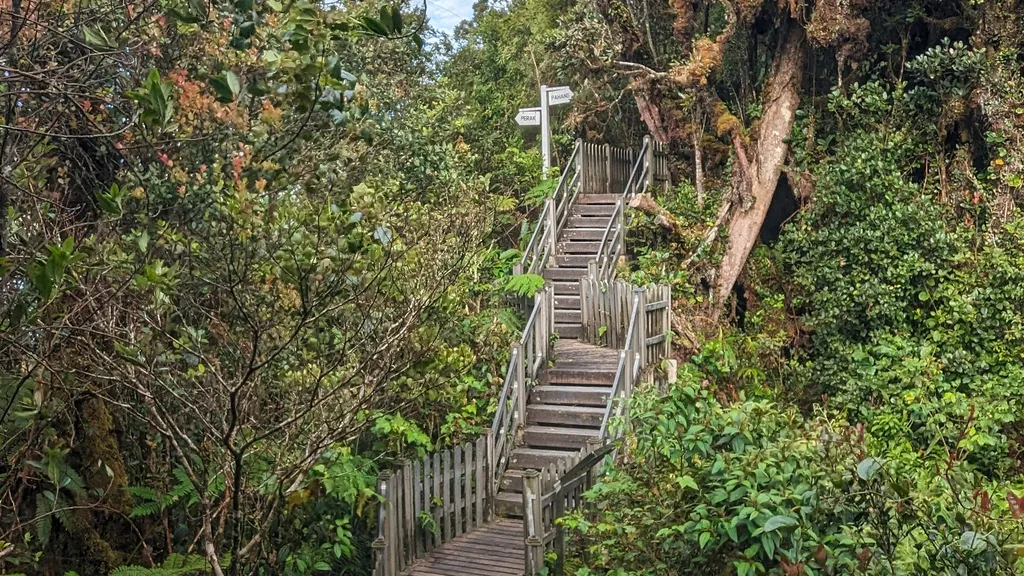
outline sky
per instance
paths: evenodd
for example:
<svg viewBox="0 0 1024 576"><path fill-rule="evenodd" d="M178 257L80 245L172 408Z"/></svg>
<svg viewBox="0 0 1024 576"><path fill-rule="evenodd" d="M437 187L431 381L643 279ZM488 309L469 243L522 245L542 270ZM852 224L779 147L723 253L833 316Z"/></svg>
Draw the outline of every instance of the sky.
<svg viewBox="0 0 1024 576"><path fill-rule="evenodd" d="M432 25L439 30L450 33L457 24L463 20L471 18L473 11L473 0L427 0L427 11L428 17Z"/></svg>

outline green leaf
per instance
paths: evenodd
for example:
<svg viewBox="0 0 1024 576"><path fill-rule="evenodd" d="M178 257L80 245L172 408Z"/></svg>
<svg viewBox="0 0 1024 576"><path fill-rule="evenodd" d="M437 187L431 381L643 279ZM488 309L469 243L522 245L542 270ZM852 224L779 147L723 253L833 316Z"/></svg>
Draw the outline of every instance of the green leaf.
<svg viewBox="0 0 1024 576"><path fill-rule="evenodd" d="M379 22L381 25L387 32L389 34L396 29L393 22L391 10L386 6L382 6L379 13L380 15Z"/></svg>
<svg viewBox="0 0 1024 576"><path fill-rule="evenodd" d="M211 77L209 81L217 96L217 100L222 103L229 103L235 101L241 89L238 76L232 71L226 70L217 76Z"/></svg>
<svg viewBox="0 0 1024 576"><path fill-rule="evenodd" d="M314 564L313 569L319 571L330 571L331 567L328 563L321 561Z"/></svg>
<svg viewBox="0 0 1024 576"><path fill-rule="evenodd" d="M864 480L869 480L875 475L884 464L884 460L876 457L868 457L857 464L857 473L860 478Z"/></svg>
<svg viewBox="0 0 1024 576"><path fill-rule="evenodd" d="M692 489L696 491L699 489L695 481L690 475L685 475L678 478L677 482L681 488L685 489L688 488Z"/></svg>
<svg viewBox="0 0 1024 576"><path fill-rule="evenodd" d="M764 532L771 532L787 527L797 526L800 523L795 519L791 517L783 515L777 515L770 518L765 524L763 528Z"/></svg>
<svg viewBox="0 0 1024 576"><path fill-rule="evenodd" d="M83 33L86 44L93 48L108 49L117 48L117 44L111 40L103 29L99 27L83 27Z"/></svg>
<svg viewBox="0 0 1024 576"><path fill-rule="evenodd" d="M396 5L391 8L391 13L392 27L396 33L401 34L403 29L403 22L402 17L399 6Z"/></svg>

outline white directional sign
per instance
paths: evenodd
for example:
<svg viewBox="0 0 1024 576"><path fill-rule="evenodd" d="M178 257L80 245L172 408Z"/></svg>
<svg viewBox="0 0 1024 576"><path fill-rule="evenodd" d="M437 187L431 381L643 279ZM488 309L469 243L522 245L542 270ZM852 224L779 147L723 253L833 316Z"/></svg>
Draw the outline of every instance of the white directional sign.
<svg viewBox="0 0 1024 576"><path fill-rule="evenodd" d="M542 171L541 178L547 178L551 163L550 107L566 104L572 101L573 91L567 86L550 88L546 85L540 85L540 106L536 107L519 109L514 120L520 126L540 126L541 138Z"/></svg>
<svg viewBox="0 0 1024 576"><path fill-rule="evenodd" d="M574 94L568 85L562 87L548 88L548 105L553 106L570 103Z"/></svg>
<svg viewBox="0 0 1024 576"><path fill-rule="evenodd" d="M534 108L525 108L519 109L516 119L516 123L520 126L537 126L541 125L541 107L536 107Z"/></svg>

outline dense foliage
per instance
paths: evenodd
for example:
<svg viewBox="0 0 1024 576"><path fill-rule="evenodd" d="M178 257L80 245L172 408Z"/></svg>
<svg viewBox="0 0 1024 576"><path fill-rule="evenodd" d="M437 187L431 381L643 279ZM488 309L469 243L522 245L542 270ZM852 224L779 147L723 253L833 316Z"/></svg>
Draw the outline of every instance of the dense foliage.
<svg viewBox="0 0 1024 576"><path fill-rule="evenodd" d="M433 4L264 0L12 1L0 11L0 572L34 574L287 574L368 573L377 472L393 460L474 436L488 424L519 318L507 302L537 291L541 275L510 275L536 210L555 186L538 182L537 134L510 121L517 107L536 105L538 84L572 86L575 101L554 111L555 165L561 164L577 137L634 147L647 134L667 147L672 177L635 201L620 277L673 285L678 380L663 390L647 388L632 402L621 459L589 496L595 512L566 518L577 574L1021 574L1024 375L1024 226L1018 209L1024 178L1024 8L1018 0L661 0L476 2L472 18L445 35L433 30L424 12Z"/></svg>

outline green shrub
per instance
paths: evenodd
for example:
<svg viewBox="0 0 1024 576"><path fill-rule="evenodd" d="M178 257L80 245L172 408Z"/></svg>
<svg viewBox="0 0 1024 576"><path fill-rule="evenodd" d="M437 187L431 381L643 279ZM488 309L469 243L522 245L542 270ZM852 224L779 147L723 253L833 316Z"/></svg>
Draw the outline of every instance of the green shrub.
<svg viewBox="0 0 1024 576"><path fill-rule="evenodd" d="M847 574L861 571L872 574L1011 574L1022 527L1003 497L975 488L975 476L968 465L953 458L943 472L869 456L865 432L819 410L811 419L768 401L741 400L725 405L700 386L701 375L690 365L681 370L681 380L665 398L650 392L638 395L631 404L632 432L627 438L629 458L587 494L596 512L581 512L566 518L564 524L587 552L590 561L575 574Z"/></svg>

